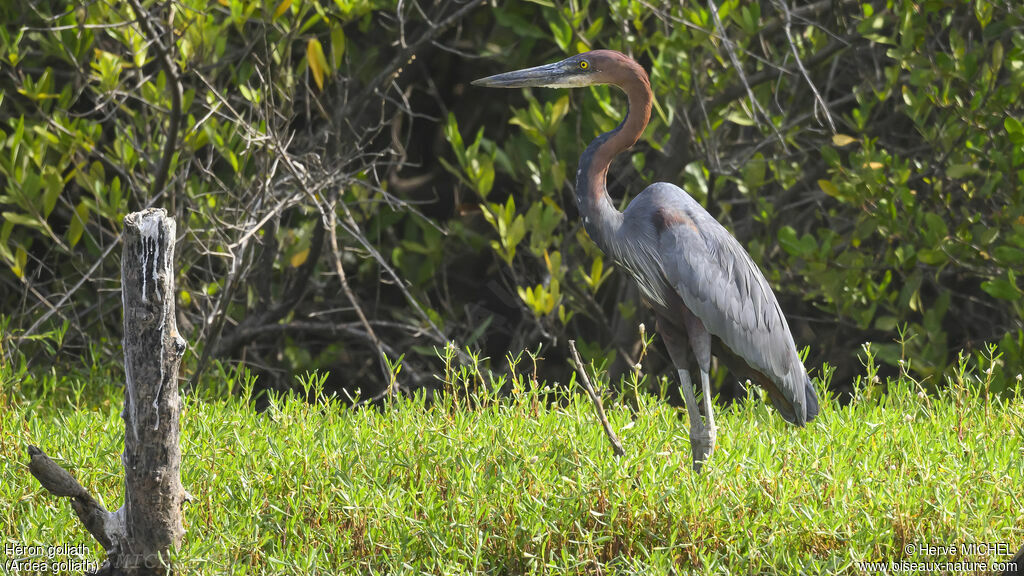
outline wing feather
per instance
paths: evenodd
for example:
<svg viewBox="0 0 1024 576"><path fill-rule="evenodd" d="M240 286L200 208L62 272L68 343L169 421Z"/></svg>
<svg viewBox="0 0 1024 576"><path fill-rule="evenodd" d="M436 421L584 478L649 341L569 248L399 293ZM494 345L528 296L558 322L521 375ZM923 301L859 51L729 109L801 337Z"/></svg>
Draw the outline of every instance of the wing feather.
<svg viewBox="0 0 1024 576"><path fill-rule="evenodd" d="M680 189L673 186L674 194L659 193L648 204L675 211L676 217L657 234L658 257L664 278L691 311L700 318L709 332L719 338L728 348L770 379L801 415L806 413L808 378L797 353L790 330L775 296L764 276L738 241L694 200Z"/></svg>

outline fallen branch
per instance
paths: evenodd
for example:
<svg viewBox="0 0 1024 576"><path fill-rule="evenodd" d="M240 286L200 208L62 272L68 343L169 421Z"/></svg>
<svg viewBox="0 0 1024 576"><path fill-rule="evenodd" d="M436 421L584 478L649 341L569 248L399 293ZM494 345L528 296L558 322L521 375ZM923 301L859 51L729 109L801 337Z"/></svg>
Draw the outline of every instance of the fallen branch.
<svg viewBox="0 0 1024 576"><path fill-rule="evenodd" d="M625 452L620 442L607 419L602 402L591 383L582 363L579 355L576 349L574 340L569 340L569 347L573 357L574 364L584 386L594 406L598 417L607 435L612 446L613 453L617 456L624 456Z"/></svg>

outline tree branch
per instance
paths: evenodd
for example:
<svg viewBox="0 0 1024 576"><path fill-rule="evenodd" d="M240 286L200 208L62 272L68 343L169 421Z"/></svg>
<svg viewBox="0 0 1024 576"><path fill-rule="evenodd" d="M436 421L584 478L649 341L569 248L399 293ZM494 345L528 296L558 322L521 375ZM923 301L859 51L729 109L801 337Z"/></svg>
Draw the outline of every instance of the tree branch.
<svg viewBox="0 0 1024 576"><path fill-rule="evenodd" d="M378 355L386 384L387 382L386 394L391 396L394 392L393 379L390 374L387 358L380 341L363 311L356 296L349 285L341 260L341 254L337 240L337 233L336 208L332 205L328 205L326 212L328 230L334 259L335 270L344 291L355 311Z"/></svg>
<svg viewBox="0 0 1024 576"><path fill-rule="evenodd" d="M170 48L164 45L159 34L148 13L141 4L139 0L129 0L132 7L147 36L151 39L158 56L158 60L167 77L167 86L171 99L171 105L167 136L160 163L155 171L150 196L155 197L161 193L166 183L172 158L176 149L181 116L182 95L183 89L178 71L170 55ZM171 38L173 47L173 29L168 25L168 34Z"/></svg>
<svg viewBox="0 0 1024 576"><path fill-rule="evenodd" d="M321 255L325 234L325 229L322 219L317 219L310 243L310 251L306 259L296 271L291 282L287 286L284 295L276 306L262 313L249 315L227 336L210 335L214 338L207 345L216 350L212 355L219 356L230 354L240 347L246 345L265 331L266 327L278 325L277 322L291 312L300 301L307 288L315 266Z"/></svg>
<svg viewBox="0 0 1024 576"><path fill-rule="evenodd" d="M783 149L789 151L784 138L775 125L765 109L761 105L755 96L737 55L722 23L714 0L708 0L708 7L714 21L715 27L730 60L740 79L741 84L749 98L752 108L752 112L760 114L764 121L771 127Z"/></svg>
<svg viewBox="0 0 1024 576"><path fill-rule="evenodd" d="M732 85L725 89L717 96L711 100L707 107L713 109L732 101L746 93L747 89L754 87L776 78L781 74L794 74L800 71L794 66L782 70L766 69L750 75L746 77L746 83L740 82ZM848 47L859 37L854 35L850 35L832 41L805 61L805 67L810 68L821 63L839 51Z"/></svg>
<svg viewBox="0 0 1024 576"><path fill-rule="evenodd" d="M402 71L402 67L410 64L415 57L416 52L424 45L432 41L443 32L466 16L472 9L486 4L487 0L472 0L452 14L431 26L413 42L404 46L381 72L368 83L363 91L364 95L375 94L385 85L398 77ZM340 117L352 117L348 104ZM353 103L370 101L364 97L349 100Z"/></svg>
<svg viewBox="0 0 1024 576"><path fill-rule="evenodd" d="M30 459L28 466L30 473L39 481L42 486L54 496L71 498L72 508L89 532L108 553L113 545L106 529L108 519L111 515L71 474L54 461L39 448L30 444L26 449Z"/></svg>
<svg viewBox="0 0 1024 576"><path fill-rule="evenodd" d="M270 323L241 327L238 337L246 342L269 336L294 333L315 334L332 336L345 335L355 338L369 340L369 334L362 330L363 326L361 322L321 322L305 320L296 320L285 323ZM395 322L381 321L370 321L371 325L375 326L419 331L418 327L410 326ZM381 346L387 354L397 358L398 354L395 349L384 342L380 341Z"/></svg>
<svg viewBox="0 0 1024 576"><path fill-rule="evenodd" d="M797 67L813 93L816 103L816 107L820 106L825 117L833 134L836 134L836 127L827 105L811 79L800 57L792 35L791 28L792 15L786 0L776 0L784 15L784 22L783 29L787 39Z"/></svg>

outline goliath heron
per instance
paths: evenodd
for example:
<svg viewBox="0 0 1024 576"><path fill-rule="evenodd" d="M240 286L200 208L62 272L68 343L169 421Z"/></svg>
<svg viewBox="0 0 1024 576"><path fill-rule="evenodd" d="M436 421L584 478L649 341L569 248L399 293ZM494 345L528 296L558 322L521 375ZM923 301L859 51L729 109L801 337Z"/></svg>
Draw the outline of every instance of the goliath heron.
<svg viewBox="0 0 1024 576"><path fill-rule="evenodd" d="M593 139L580 158L576 183L576 196L585 229L600 249L634 277L648 306L653 309L659 330L678 374L687 409L694 470L699 471L714 449L716 434L709 379L712 353L725 363L736 377L753 381L765 389L773 405L788 422L801 426L815 417L819 409L816 392L799 357L788 324L766 279L738 241L683 189L663 181L648 186L620 213L613 204L606 190L607 171L614 156L636 144L650 118L652 95L647 74L639 64L620 52L597 49L554 63L474 80L473 85L503 88L537 87L568 88L610 83L628 96L628 113L618 127ZM701 418L690 375L691 364L694 360L700 375L705 422Z"/></svg>

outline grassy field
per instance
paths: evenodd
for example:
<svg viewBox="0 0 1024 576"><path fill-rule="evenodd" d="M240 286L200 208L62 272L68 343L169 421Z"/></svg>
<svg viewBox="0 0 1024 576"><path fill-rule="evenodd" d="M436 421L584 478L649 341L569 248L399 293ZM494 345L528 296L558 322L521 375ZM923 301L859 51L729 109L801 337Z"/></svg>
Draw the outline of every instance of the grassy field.
<svg viewBox="0 0 1024 576"><path fill-rule="evenodd" d="M745 402L720 412L718 448L702 474L692 472L684 413L649 396L641 396L635 414L619 403L608 414L625 447L627 456L616 460L585 396L569 393L548 405L530 391L498 399L482 393L472 407L448 398L427 408L421 399L401 399L382 409L346 410L336 404L281 400L261 414L250 408L250 398L188 401L183 416L183 483L196 500L186 508L186 541L179 555L183 574L201 574L608 574L612 573L863 574L859 561L1007 560L999 554L926 551L919 547L999 543L1014 552L1024 539L1024 399L985 399L979 379L968 376L941 395L924 395L913 382L891 383L887 396L863 388L849 407L826 401L818 419L802 430L789 426L760 401ZM108 381L69 380L52 374L39 381L8 367L0 371L0 528L4 542L27 545L86 544L95 560L104 555L75 519L67 502L46 495L27 471L26 445L39 444L112 509L119 507L122 493L120 391Z"/></svg>

